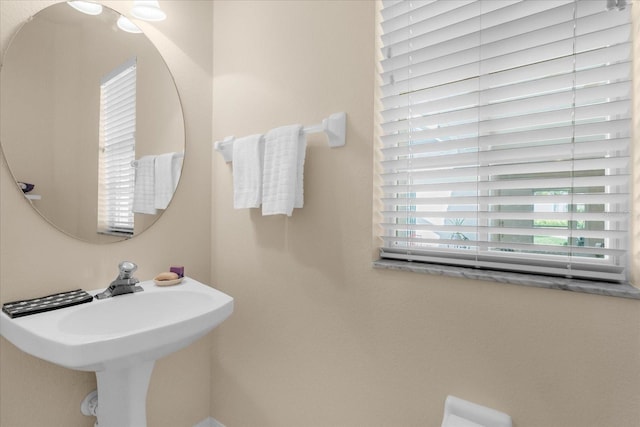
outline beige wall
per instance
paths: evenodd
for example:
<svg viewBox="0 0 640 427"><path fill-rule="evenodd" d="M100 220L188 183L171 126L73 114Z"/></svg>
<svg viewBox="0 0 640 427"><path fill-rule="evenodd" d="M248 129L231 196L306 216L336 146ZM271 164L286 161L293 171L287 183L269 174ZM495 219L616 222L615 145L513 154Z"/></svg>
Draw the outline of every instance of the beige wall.
<svg viewBox="0 0 640 427"><path fill-rule="evenodd" d="M289 217L261 217L259 211L233 211L231 167L218 155L213 155L212 282L236 298L236 311L214 338L212 373L212 415L228 427L440 426L445 396L451 394L511 413L517 427L591 427L640 425L640 305L638 301L435 276L372 269L372 204L374 88L374 5L373 1L214 1L214 66L213 139L249 134L292 123L313 124L334 111L348 112L347 146L330 151L322 135L310 137L305 170L305 207Z"/></svg>
<svg viewBox="0 0 640 427"><path fill-rule="evenodd" d="M3 159L0 168L0 302L37 296L77 287L92 289L106 287L117 273L117 263L127 258L139 264L137 276L142 280L150 279L173 264L185 264L187 274L205 283L210 280L210 178L212 30L212 5L210 1L161 1L169 19L160 24L140 24L164 57L175 78L184 109L187 151L183 177L171 207L150 230L130 241L104 245L86 244L70 238L54 229L34 212L16 188ZM82 416L79 411L80 400L96 386L93 374L67 370L26 355L5 340L0 338L0 427L65 426L93 426L94 419ZM149 426L190 427L209 415L210 339L203 339L191 347L159 361L152 377L147 405ZM0 4L0 53L5 51L12 36L24 20L54 1L2 0ZM124 13L129 11L132 1L105 1L104 4Z"/></svg>
<svg viewBox="0 0 640 427"><path fill-rule="evenodd" d="M449 393L512 413L517 427L569 427L636 426L640 421L639 302L631 300L371 269L373 166L374 9L372 1L350 1L243 2L235 1L161 1L170 18L163 24L144 26L173 71L184 107L188 150L185 173L172 207L151 230L129 242L103 246L80 243L52 229L32 211L15 188L4 162L0 168L0 302L56 291L63 283L88 289L108 284L120 259L132 259L140 265L140 278L149 278L172 262L186 264L188 274L228 292L236 298L236 312L209 338L156 364L148 403L150 427L189 427L210 414L228 427L439 426L445 396ZM329 150L323 136L313 135L309 140L305 173L305 207L290 218L261 217L258 212L232 210L231 169L218 154L210 155L210 141L229 135L244 135L291 123L313 124L336 110L348 113L347 147ZM0 427L31 427L35 425L91 426L91 420L78 414L79 400L96 385L92 375L64 369L30 357L0 338ZM0 0L0 47L3 52L20 22L49 2ZM105 2L120 11L128 11L130 1ZM68 275L67 263L80 266L75 274ZM212 51L215 55L213 89L211 79Z"/></svg>

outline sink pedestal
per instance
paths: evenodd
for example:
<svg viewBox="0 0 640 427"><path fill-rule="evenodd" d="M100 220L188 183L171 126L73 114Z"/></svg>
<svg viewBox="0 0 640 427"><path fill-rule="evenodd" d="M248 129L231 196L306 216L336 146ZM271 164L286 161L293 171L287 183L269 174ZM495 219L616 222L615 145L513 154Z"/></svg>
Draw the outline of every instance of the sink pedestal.
<svg viewBox="0 0 640 427"><path fill-rule="evenodd" d="M145 361L128 368L116 369L108 369L96 372L98 396L98 427L146 427L146 397L151 375L154 365L154 361Z"/></svg>

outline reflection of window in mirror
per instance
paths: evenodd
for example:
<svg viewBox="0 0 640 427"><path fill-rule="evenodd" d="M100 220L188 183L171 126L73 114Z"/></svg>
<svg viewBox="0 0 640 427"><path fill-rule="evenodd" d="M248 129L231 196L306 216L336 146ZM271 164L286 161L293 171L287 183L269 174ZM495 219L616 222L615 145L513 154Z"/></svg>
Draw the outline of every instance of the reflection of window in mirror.
<svg viewBox="0 0 640 427"><path fill-rule="evenodd" d="M100 134L98 196L98 233L129 236L133 236L134 226L133 201L134 201L136 108L136 58L134 57L107 74L102 80L100 88Z"/></svg>

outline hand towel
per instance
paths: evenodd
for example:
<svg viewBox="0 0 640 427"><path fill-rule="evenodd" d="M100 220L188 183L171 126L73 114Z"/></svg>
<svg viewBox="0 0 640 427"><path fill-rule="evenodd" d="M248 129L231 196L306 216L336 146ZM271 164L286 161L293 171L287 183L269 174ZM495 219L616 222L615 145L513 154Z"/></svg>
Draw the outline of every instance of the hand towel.
<svg viewBox="0 0 640 427"><path fill-rule="evenodd" d="M233 140L233 167L234 203L234 209L255 208L259 207L262 203L262 174L263 150L262 145L263 136L259 134L257 134Z"/></svg>
<svg viewBox="0 0 640 427"><path fill-rule="evenodd" d="M173 194L177 188L181 175L183 165L184 157L184 152L178 152L173 156L171 166L172 170L173 190Z"/></svg>
<svg viewBox="0 0 640 427"><path fill-rule="evenodd" d="M302 125L291 125L274 129L265 134L263 181L263 196L262 215L284 214L291 216L294 207L299 208L303 207L303 174L306 146L306 137L302 132Z"/></svg>
<svg viewBox="0 0 640 427"><path fill-rule="evenodd" d="M155 192L154 188L155 162L156 156L144 156L138 160L135 169L134 198L133 205L133 212L145 214L156 214L157 212L154 206L154 202Z"/></svg>
<svg viewBox="0 0 640 427"><path fill-rule="evenodd" d="M485 427L485 426L466 419L453 414L449 414L443 422L442 427Z"/></svg>
<svg viewBox="0 0 640 427"><path fill-rule="evenodd" d="M450 395L445 399L444 418L441 427L512 427L512 419L508 414L471 402Z"/></svg>
<svg viewBox="0 0 640 427"><path fill-rule="evenodd" d="M171 200L177 184L176 174L174 164L177 164L178 157L179 153L172 152L159 155L156 157L155 166L155 173L154 182L155 188L154 207L157 209L166 209Z"/></svg>

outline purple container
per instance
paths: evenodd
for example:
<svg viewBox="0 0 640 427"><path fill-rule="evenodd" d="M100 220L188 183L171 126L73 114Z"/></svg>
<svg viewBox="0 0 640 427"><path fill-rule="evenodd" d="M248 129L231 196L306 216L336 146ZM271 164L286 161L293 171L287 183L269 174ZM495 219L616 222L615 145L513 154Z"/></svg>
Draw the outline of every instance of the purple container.
<svg viewBox="0 0 640 427"><path fill-rule="evenodd" d="M171 266L170 268L170 272L173 272L177 274L180 278L184 277L184 267L182 266Z"/></svg>

